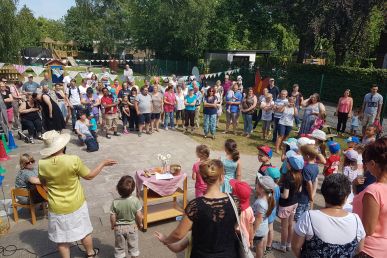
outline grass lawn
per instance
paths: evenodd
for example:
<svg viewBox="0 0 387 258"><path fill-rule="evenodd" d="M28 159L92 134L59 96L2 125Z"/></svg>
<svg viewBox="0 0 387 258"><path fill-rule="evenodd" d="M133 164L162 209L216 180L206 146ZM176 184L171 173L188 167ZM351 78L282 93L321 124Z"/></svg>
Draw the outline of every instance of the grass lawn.
<svg viewBox="0 0 387 258"><path fill-rule="evenodd" d="M224 112L222 115L219 122L216 134L216 138L214 141L211 137L207 138L203 138L204 133L203 132L202 121L203 123L203 115L201 112L200 119L201 123L201 127L194 132L193 134L189 133L187 135L192 138L196 141L201 144L206 144L210 149L214 150L223 151L224 149L224 142L228 139L233 139L237 142L239 151L244 154L256 155L257 151L256 147L259 145L267 145L274 149L274 144L269 140L262 140L262 123L260 122L257 127L249 138L242 136L243 132L243 121L242 116L240 116L237 130L238 136L231 133L223 134L226 124L226 118ZM346 148L345 138L336 137L333 139L340 144L342 150ZM289 137L297 137L297 132L293 129Z"/></svg>

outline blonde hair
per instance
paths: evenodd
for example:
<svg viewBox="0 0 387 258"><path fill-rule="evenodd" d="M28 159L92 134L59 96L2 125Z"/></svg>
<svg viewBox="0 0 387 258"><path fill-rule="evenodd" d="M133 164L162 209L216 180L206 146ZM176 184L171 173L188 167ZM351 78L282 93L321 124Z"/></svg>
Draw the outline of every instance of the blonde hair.
<svg viewBox="0 0 387 258"><path fill-rule="evenodd" d="M196 153L199 158L208 159L210 155L210 148L209 150L208 146L201 144L203 145L198 145L196 148Z"/></svg>
<svg viewBox="0 0 387 258"><path fill-rule="evenodd" d="M20 166L21 169L25 169L26 165L30 162L35 162L34 157L26 153L25 153L21 155L20 156L19 162Z"/></svg>
<svg viewBox="0 0 387 258"><path fill-rule="evenodd" d="M300 147L300 151L305 160L310 160L315 159L317 157L318 153L314 145L310 145L308 144Z"/></svg>
<svg viewBox="0 0 387 258"><path fill-rule="evenodd" d="M216 159L212 159L201 163L199 167L199 171L201 176L203 180L207 185L211 185L215 184L224 173L224 168L223 164L220 160Z"/></svg>

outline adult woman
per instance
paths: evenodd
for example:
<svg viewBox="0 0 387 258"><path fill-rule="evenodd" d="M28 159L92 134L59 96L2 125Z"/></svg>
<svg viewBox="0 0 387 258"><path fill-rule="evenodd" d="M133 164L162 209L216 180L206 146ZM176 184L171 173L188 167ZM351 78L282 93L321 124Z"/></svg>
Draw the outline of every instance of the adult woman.
<svg viewBox="0 0 387 258"><path fill-rule="evenodd" d="M335 114L338 118L337 126L337 130L338 134L343 133L344 133L346 128L348 117L350 119L353 106L353 100L351 96L350 98L350 89L346 89L343 97L340 97L338 102Z"/></svg>
<svg viewBox="0 0 387 258"><path fill-rule="evenodd" d="M191 126L191 132L193 132L195 123L194 124L195 118L195 114L197 97L194 93L194 89L191 87L190 89L189 87L189 92L188 94L185 98L185 130L186 134L188 131L188 127Z"/></svg>
<svg viewBox="0 0 387 258"><path fill-rule="evenodd" d="M55 94L57 98L57 103L61 111L64 118L64 120L67 116L67 110L68 102L67 98L62 89L62 86L59 84L55 84Z"/></svg>
<svg viewBox="0 0 387 258"><path fill-rule="evenodd" d="M204 130L204 138L207 138L208 133L210 132L212 136L213 139L215 139L216 128L217 120L217 114L218 100L216 96L215 95L215 89L212 87L207 90L207 94L204 99L204 110L203 108L204 120L203 124Z"/></svg>
<svg viewBox="0 0 387 258"><path fill-rule="evenodd" d="M279 112L283 114L279 120L278 127L279 127L278 134L278 135L275 148L277 153L279 153L280 147L281 146L282 146L283 141L288 137L292 129L294 122L295 118L298 114L297 108L295 106L295 98L291 96L288 100L288 103L276 110Z"/></svg>
<svg viewBox="0 0 387 258"><path fill-rule="evenodd" d="M21 102L25 99L25 95L21 93L21 91L22 83L19 81L15 81L14 84L9 87L13 98L12 107L13 105L13 115L14 125L14 129L20 129L21 127L20 121L19 106Z"/></svg>
<svg viewBox="0 0 387 258"><path fill-rule="evenodd" d="M97 249L93 249L92 237L91 236L92 228L83 189L79 178L90 180L97 176L105 166L111 166L117 163L115 160L103 160L97 167L90 171L83 163L78 156L65 154L66 146L70 139L70 134L60 134L53 130L43 134L44 146L40 153L44 158L39 161L39 177L41 181L48 189L48 207L49 211L48 220L48 235L50 240L57 243L60 254L62 258L70 258L70 243L81 240L86 250L86 257L95 257L98 252Z"/></svg>
<svg viewBox="0 0 387 258"><path fill-rule="evenodd" d="M266 96L269 92L268 88L264 88L262 92L262 96L261 94L258 98L257 108L256 111L253 116L252 120L254 121L253 130L255 130L258 124L262 117L262 109L260 107L263 101L265 100Z"/></svg>
<svg viewBox="0 0 387 258"><path fill-rule="evenodd" d="M97 87L96 90L99 101L101 102L102 96L103 98L103 93L102 91L104 87L102 83L103 82L99 82ZM97 123L100 123L101 120L102 127L104 127L104 123L105 119L104 114L105 113L104 108L101 104L99 107L102 120L101 118L99 122L98 120Z"/></svg>
<svg viewBox="0 0 387 258"><path fill-rule="evenodd" d="M99 106L101 105L99 97L96 95L91 87L90 87L86 89L86 93L82 98L82 103L88 112L93 115L96 121L100 120L99 119Z"/></svg>
<svg viewBox="0 0 387 258"><path fill-rule="evenodd" d="M299 86L298 84L294 84L292 88L292 91L290 95L295 98L295 106L298 112L298 114L301 108L301 104L303 101L303 97L301 93L300 91L299 93ZM296 126L299 127L300 125L300 120L298 115L296 115L295 118Z"/></svg>
<svg viewBox="0 0 387 258"><path fill-rule="evenodd" d="M138 115L135 108L135 102L137 94L137 90L136 88L132 88L129 97L130 112L129 123L129 129L130 131L134 131L138 130Z"/></svg>
<svg viewBox="0 0 387 258"><path fill-rule="evenodd" d="M174 130L175 130L174 123L174 111L176 103L176 97L173 91L173 85L171 84L169 84L165 91L164 98L164 110L165 114L164 125L165 130L168 130L168 125L170 125L171 129Z"/></svg>
<svg viewBox="0 0 387 258"><path fill-rule="evenodd" d="M376 177L376 182L370 185L358 195L355 196L353 202L353 212L357 213L361 218L366 232L366 236L363 250L357 257L386 257L387 235L387 202L386 204L387 196L387 138L384 137L371 144L367 145L363 154L363 161L367 169L372 175Z"/></svg>
<svg viewBox="0 0 387 258"><path fill-rule="evenodd" d="M42 121L39 114L40 109L39 108L37 104L34 100L32 96L33 95L28 95L26 101L22 102L19 108L20 115L22 128L28 130L29 135L30 143L34 143L34 138L41 140L42 128Z"/></svg>
<svg viewBox="0 0 387 258"><path fill-rule="evenodd" d="M176 101L176 127L179 127L180 124L183 129L184 122L183 124L184 116L184 112L185 106L184 102L185 100L185 96L180 85L177 85L176 90L176 95L175 93Z"/></svg>
<svg viewBox="0 0 387 258"><path fill-rule="evenodd" d="M325 202L325 208L318 210L312 210L305 212L298 221L295 227L292 243L292 249L296 257L352 257L363 247L365 234L363 226L358 215L346 212L343 208L347 198L351 191L350 183L348 179L345 175L336 173L330 175L324 179L321 189Z"/></svg>
<svg viewBox="0 0 387 258"><path fill-rule="evenodd" d="M7 119L9 128L10 130L13 122L13 108L12 104L13 102L13 98L11 93L4 82L0 82L0 91L1 97L2 97L6 107Z"/></svg>
<svg viewBox="0 0 387 258"><path fill-rule="evenodd" d="M218 80L215 85L214 87L215 91L215 96L216 96L218 100L217 111L217 125L218 127L220 116L221 118L222 112L222 107L224 91L220 80Z"/></svg>
<svg viewBox="0 0 387 258"><path fill-rule="evenodd" d="M41 94L33 93L32 98L39 103L42 109L43 128L47 131L53 130L60 131L64 129L65 127L65 121L64 121L62 113L58 105L53 101L49 95L45 94Z"/></svg>
<svg viewBox="0 0 387 258"><path fill-rule="evenodd" d="M245 98L243 98L241 105L241 110L244 122L244 134L248 139L253 130L252 117L255 111L257 104L257 98L254 93L252 87L248 88L248 92Z"/></svg>
<svg viewBox="0 0 387 258"><path fill-rule="evenodd" d="M314 94L309 97L309 98L304 100L302 103L302 107L304 107L304 113L302 122L299 134L307 134L311 133L311 127L313 126L314 122L319 116L322 117L325 112L325 106L320 102L320 98L319 94L315 93Z"/></svg>
<svg viewBox="0 0 387 258"><path fill-rule="evenodd" d="M204 196L195 199L189 202L185 210L185 214L182 220L175 230L167 237L158 232L155 233L156 237L163 243L167 245L174 243L182 239L192 228L192 245L191 258L234 258L238 257L237 242L237 238L235 232L236 216L229 198L226 194L219 191L224 178L224 169L221 160L211 160L199 165L200 173L204 181L207 185L207 190ZM233 198L239 210L239 199Z"/></svg>
<svg viewBox="0 0 387 258"><path fill-rule="evenodd" d="M87 84L93 89L95 89L98 85L98 80L97 75L93 73L91 76L91 77L88 81L87 79Z"/></svg>
<svg viewBox="0 0 387 258"><path fill-rule="evenodd" d="M151 94L152 100L152 105L151 124L151 131L155 131L159 132L159 126L161 114L163 111L163 95L159 90L159 85L157 84L156 83L153 87L153 93Z"/></svg>
<svg viewBox="0 0 387 258"><path fill-rule="evenodd" d="M44 200L37 191L35 185L40 185L41 183L38 177L38 172L34 166L35 162L34 158L30 154L25 153L20 156L19 165L20 163L20 170L16 176L15 181L15 188L24 188L30 191L31 200L24 196L17 196L18 202L22 204L37 203L43 202Z"/></svg>

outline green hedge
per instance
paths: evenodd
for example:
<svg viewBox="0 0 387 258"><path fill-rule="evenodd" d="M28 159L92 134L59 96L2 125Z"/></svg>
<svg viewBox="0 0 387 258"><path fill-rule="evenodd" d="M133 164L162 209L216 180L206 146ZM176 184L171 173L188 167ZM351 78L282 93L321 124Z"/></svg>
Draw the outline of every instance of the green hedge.
<svg viewBox="0 0 387 258"><path fill-rule="evenodd" d="M342 96L345 89L351 89L351 93L354 100L354 107L359 107L361 106L364 95L370 91L370 86L375 83L379 86L379 92L384 96L384 104L386 105L387 101L386 97L387 93L387 69L370 69L346 67L325 66L296 64L292 64L287 67L285 78L279 86L282 88L290 89L294 83L298 83L302 92L306 96L308 96L315 92L320 93L322 100L332 103L337 103L340 96Z"/></svg>

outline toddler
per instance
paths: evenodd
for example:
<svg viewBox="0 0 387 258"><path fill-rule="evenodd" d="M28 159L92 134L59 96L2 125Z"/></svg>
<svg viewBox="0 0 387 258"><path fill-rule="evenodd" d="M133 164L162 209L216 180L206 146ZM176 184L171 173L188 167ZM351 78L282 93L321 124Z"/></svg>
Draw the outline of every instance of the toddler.
<svg viewBox="0 0 387 258"><path fill-rule="evenodd" d="M138 245L138 228L142 229L143 225L142 224L143 215L141 211L142 208L140 200L136 197L131 195L135 188L135 180L130 176L122 176L117 185L117 191L121 197L116 199L112 202L110 219L111 223L111 229L114 230L115 238L115 248L114 257L119 258L126 257L125 250L125 245L128 245L128 252L131 257L139 257L140 253Z"/></svg>
<svg viewBox="0 0 387 258"><path fill-rule="evenodd" d="M209 159L210 153L210 152L209 148L205 145L198 145L196 148L196 153L198 160L198 161L194 163L192 170L192 179L195 180L195 198L200 197L204 195L207 189L207 186L203 180L200 174L199 169L199 165L203 162Z"/></svg>
<svg viewBox="0 0 387 258"><path fill-rule="evenodd" d="M87 117L89 121L89 130L94 138L97 139L97 124L96 119L95 119L93 114L91 113L89 113Z"/></svg>
<svg viewBox="0 0 387 258"><path fill-rule="evenodd" d="M267 135L269 132L273 116L274 108L274 102L272 96L272 94L267 94L265 98L265 100L263 100L260 107L262 111L262 116L261 118L263 122L262 133L263 131L263 139L266 139Z"/></svg>
<svg viewBox="0 0 387 258"><path fill-rule="evenodd" d="M315 131L313 130L318 130L322 129L324 124L325 124L325 120L326 116L325 113L321 113L323 114L319 114L319 116L315 119L314 123L311 128L311 132Z"/></svg>
<svg viewBox="0 0 387 258"><path fill-rule="evenodd" d="M347 176L351 183L353 182L353 180L357 178L358 174L357 166L358 154L355 150L350 150L346 151L344 156L343 173L346 177Z"/></svg>
<svg viewBox="0 0 387 258"><path fill-rule="evenodd" d="M351 123L350 132L352 135L356 135L359 129L360 122L359 121L359 109L358 109L356 110L355 110L351 119Z"/></svg>
<svg viewBox="0 0 387 258"><path fill-rule="evenodd" d="M366 145L371 143L375 142L376 138L377 129L375 125L369 125L366 129L365 134L362 139L362 144Z"/></svg>
<svg viewBox="0 0 387 258"><path fill-rule="evenodd" d="M226 97L229 101L234 102L238 99L236 97L235 99L234 92L233 90L229 90L227 93L227 96ZM227 110L225 110L229 113L231 113L231 105L228 105Z"/></svg>
<svg viewBox="0 0 387 258"><path fill-rule="evenodd" d="M326 177L334 173L337 173L339 168L340 162L340 146L337 142L331 141L330 140L327 144L331 155L330 156L327 160L326 164L325 164L323 173L325 177Z"/></svg>

